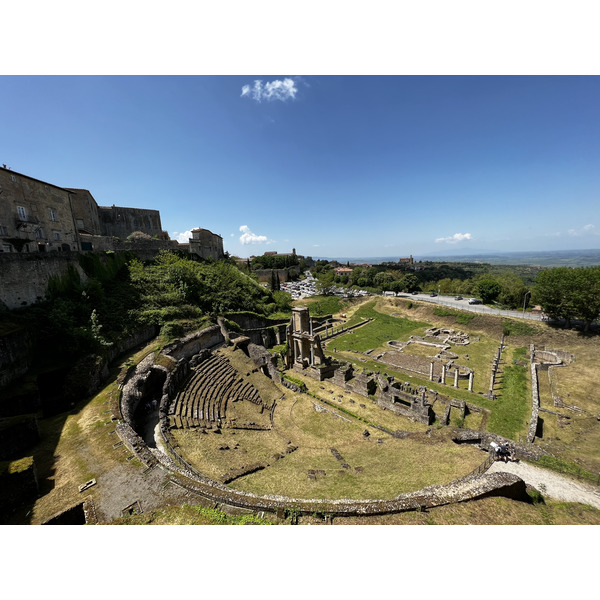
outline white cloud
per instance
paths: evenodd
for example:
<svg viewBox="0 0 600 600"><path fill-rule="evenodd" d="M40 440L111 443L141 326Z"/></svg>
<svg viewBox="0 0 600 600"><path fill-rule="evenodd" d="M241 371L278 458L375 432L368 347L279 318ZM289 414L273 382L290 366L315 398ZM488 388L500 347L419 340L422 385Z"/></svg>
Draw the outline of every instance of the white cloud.
<svg viewBox="0 0 600 600"><path fill-rule="evenodd" d="M250 229L247 225L243 225L238 229L243 233L240 237L240 242L244 245L266 243L271 243L272 241L267 238L267 236L255 234Z"/></svg>
<svg viewBox="0 0 600 600"><path fill-rule="evenodd" d="M289 99L294 99L298 90L294 80L290 78L286 78L282 80L276 80L264 83L260 80L255 80L253 85L243 85L242 90L241 97L249 97L260 103L263 99L269 101L276 100L285 101Z"/></svg>
<svg viewBox="0 0 600 600"><path fill-rule="evenodd" d="M188 230L186 231L181 233L175 232L173 232L172 237L173 235L172 239L176 239L179 243L186 244L190 241L189 240L192 236L192 230ZM192 228L195 229L197 228Z"/></svg>
<svg viewBox="0 0 600 600"><path fill-rule="evenodd" d="M578 229L569 229L567 234L573 237L578 237L588 235L600 235L600 233L593 224L588 224Z"/></svg>
<svg viewBox="0 0 600 600"><path fill-rule="evenodd" d="M440 238L435 239L435 243L443 243L454 244L466 240L471 240L473 236L469 233L457 233L452 236Z"/></svg>

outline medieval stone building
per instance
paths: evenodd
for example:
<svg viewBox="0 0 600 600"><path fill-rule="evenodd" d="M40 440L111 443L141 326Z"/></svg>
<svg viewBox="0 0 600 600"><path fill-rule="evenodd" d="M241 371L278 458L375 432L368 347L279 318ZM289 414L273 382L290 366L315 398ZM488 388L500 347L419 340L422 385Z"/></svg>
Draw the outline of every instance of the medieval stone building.
<svg viewBox="0 0 600 600"><path fill-rule="evenodd" d="M0 167L0 251L5 252L35 252L80 250L79 241L71 204L71 194L68 190L7 169Z"/></svg>
<svg viewBox="0 0 600 600"><path fill-rule="evenodd" d="M216 260L224 258L223 241L222 237L206 229L198 229L192 229L192 238L189 239L189 252L206 259L214 259Z"/></svg>

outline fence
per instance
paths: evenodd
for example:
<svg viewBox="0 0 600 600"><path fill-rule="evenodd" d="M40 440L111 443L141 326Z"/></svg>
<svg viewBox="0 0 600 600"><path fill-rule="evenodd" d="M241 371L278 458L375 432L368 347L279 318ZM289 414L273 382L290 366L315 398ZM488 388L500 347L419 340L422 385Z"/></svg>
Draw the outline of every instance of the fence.
<svg viewBox="0 0 600 600"><path fill-rule="evenodd" d="M471 472L468 476L477 475L485 473L494 462L494 457L493 453L490 453L484 462Z"/></svg>

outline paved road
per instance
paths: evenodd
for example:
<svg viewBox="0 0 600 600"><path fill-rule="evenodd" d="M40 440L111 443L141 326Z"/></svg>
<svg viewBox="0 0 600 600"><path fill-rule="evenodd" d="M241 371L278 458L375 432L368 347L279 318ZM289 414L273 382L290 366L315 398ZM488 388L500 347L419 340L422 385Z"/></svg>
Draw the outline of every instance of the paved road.
<svg viewBox="0 0 600 600"><path fill-rule="evenodd" d="M479 313L498 315L510 317L541 321L545 318L542 314L524 312L520 311L502 310L493 308L483 305L470 305L466 299L456 301L453 296L438 296L432 297L428 294L418 294L414 295L402 294L401 297L419 300Z"/></svg>

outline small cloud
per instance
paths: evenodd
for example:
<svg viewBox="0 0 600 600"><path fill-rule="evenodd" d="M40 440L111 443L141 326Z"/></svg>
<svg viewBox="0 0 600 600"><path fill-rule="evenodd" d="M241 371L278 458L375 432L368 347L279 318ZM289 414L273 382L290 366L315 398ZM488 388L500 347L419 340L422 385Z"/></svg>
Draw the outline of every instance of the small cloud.
<svg viewBox="0 0 600 600"><path fill-rule="evenodd" d="M454 244L463 241L468 240L472 240L472 235L469 233L457 233L452 236L440 238L435 239L435 243L443 243Z"/></svg>
<svg viewBox="0 0 600 600"><path fill-rule="evenodd" d="M192 236L192 230L188 230L186 231L181 233L175 232L173 232L172 236L180 243L185 244L189 243L189 240ZM192 228L195 229L197 228Z"/></svg>
<svg viewBox="0 0 600 600"><path fill-rule="evenodd" d="M552 232L545 235L548 237L561 237L561 232Z"/></svg>
<svg viewBox="0 0 600 600"><path fill-rule="evenodd" d="M578 237L586 235L600 235L600 232L596 230L596 226L592 224L588 224L579 229L569 229L567 234L573 237Z"/></svg>
<svg viewBox="0 0 600 600"><path fill-rule="evenodd" d="M252 86L247 84L242 87L241 97L248 97L260 103L263 100L271 101L274 100L285 101L289 99L294 99L298 91L295 82L292 78L286 78L282 80L276 80L264 83L260 80L255 80Z"/></svg>
<svg viewBox="0 0 600 600"><path fill-rule="evenodd" d="M272 240L269 240L266 236L253 233L247 225L243 225L238 229L243 233L240 237L240 242L244 245L266 243L272 243Z"/></svg>

